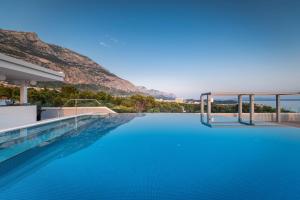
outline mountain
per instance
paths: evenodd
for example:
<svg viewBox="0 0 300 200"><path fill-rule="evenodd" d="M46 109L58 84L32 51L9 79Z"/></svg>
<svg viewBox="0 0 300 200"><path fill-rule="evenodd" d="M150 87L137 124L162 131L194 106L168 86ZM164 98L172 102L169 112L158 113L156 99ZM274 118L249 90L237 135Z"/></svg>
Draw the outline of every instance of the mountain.
<svg viewBox="0 0 300 200"><path fill-rule="evenodd" d="M156 97L158 99L175 99L176 97L176 95L171 93L163 92L158 90L150 89L145 88L147 87L141 86L137 86L138 89L141 93L148 94L148 95Z"/></svg>
<svg viewBox="0 0 300 200"><path fill-rule="evenodd" d="M70 84L79 85L82 87L97 90L102 90L110 92L114 94L132 94L139 93L155 96L152 90L142 89L136 86L129 81L121 78L107 70L102 66L85 56L66 48L56 45L43 42L35 32L23 32L0 29L0 52L13 57L57 71L62 71L66 74L65 82ZM175 95L168 96L168 95L163 98L169 98ZM164 93L158 91L157 94Z"/></svg>

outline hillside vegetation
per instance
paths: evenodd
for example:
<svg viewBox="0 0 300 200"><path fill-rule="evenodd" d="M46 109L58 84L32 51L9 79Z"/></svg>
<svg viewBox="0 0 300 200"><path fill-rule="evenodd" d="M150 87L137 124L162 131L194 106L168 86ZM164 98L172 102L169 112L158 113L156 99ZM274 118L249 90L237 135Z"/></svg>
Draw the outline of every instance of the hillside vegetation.
<svg viewBox="0 0 300 200"><path fill-rule="evenodd" d="M179 113L184 112L188 112L192 113L200 111L200 104L192 104L169 102L158 102L151 96L135 95L124 97L113 96L105 92L98 92L87 90L79 90L72 85L64 85L61 89L41 88L30 88L28 92L29 103L37 105L40 107L50 107L71 106L75 106L75 101L68 101L71 99L95 99L100 102L102 106L106 106L118 112L122 113L151 112L174 112ZM0 86L0 98L6 98L18 101L19 97L19 88L15 87ZM227 104L229 105L212 104L212 112L232 113L237 111L237 105ZM255 104L255 112L259 113L266 112L275 112L275 109L269 106ZM76 106L100 106L94 101L79 101ZM249 104L244 103L243 106L243 112L249 112ZM286 110L282 109L282 112L289 112Z"/></svg>

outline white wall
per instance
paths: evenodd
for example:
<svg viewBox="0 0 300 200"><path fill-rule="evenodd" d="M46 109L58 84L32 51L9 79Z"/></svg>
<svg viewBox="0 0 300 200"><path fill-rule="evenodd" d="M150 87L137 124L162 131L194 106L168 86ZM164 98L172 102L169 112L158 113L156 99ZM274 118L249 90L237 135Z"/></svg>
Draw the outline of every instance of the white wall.
<svg viewBox="0 0 300 200"><path fill-rule="evenodd" d="M0 106L0 130L3 129L11 128L28 124L36 122L37 113L35 104L32 106Z"/></svg>

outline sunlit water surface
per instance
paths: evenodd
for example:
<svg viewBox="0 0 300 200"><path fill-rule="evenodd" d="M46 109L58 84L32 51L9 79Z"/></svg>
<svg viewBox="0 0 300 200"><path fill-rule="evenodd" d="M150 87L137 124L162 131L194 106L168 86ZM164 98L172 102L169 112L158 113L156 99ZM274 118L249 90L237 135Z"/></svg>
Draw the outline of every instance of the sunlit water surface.
<svg viewBox="0 0 300 200"><path fill-rule="evenodd" d="M0 165L0 200L97 200L102 199L113 200L184 199L188 200L211 199L250 199L268 199L272 200L281 199L300 199L300 129L295 128L272 126L252 126L240 125L208 127L201 124L199 115L193 114L151 114L141 115L126 114L107 117L94 117L73 119L48 125L15 132L12 134L0 135L0 157L3 161Z"/></svg>

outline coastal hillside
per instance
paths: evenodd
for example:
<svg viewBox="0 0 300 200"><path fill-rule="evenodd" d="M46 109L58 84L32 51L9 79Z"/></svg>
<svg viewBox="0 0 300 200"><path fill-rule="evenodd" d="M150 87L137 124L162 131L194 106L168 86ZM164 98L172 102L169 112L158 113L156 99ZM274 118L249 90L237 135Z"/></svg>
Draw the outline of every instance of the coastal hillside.
<svg viewBox="0 0 300 200"><path fill-rule="evenodd" d="M41 40L36 33L30 32L23 32L6 30L0 29L0 52L7 55L57 71L62 71L66 74L65 82L71 84L78 85L84 88L87 88L95 90L102 90L120 94L133 94L140 93L150 95L155 97L172 98L176 97L172 94L166 93L155 90L154 92L143 87L137 87L129 81L121 78L111 72L89 58L71 50L57 45L47 43Z"/></svg>

